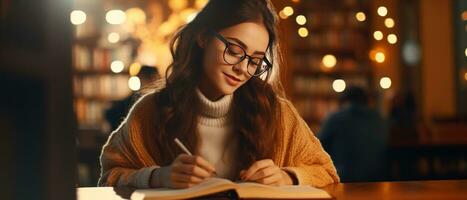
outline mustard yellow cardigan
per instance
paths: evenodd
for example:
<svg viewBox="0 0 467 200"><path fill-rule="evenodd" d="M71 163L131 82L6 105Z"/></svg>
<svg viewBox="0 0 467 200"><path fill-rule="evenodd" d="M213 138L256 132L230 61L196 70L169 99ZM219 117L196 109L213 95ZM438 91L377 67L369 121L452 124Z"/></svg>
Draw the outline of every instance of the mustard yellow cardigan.
<svg viewBox="0 0 467 200"><path fill-rule="evenodd" d="M147 140L147 134L155 134L152 126L155 112L155 94L153 93L141 98L136 102L125 120L109 137L102 150L100 159L101 165L101 175L98 186L130 186L138 188L148 188L150 175L154 169L160 167L156 161L161 159L153 157L145 147L157 145L156 143ZM308 184L317 187L321 187L331 183L339 182L340 180L332 161L329 156L323 149L319 141L312 132L293 106L291 102L285 99L279 98L279 103L283 118L283 131L279 133L282 140L277 143L278 146L277 153L272 159L278 166L292 174L297 178L299 185Z"/></svg>

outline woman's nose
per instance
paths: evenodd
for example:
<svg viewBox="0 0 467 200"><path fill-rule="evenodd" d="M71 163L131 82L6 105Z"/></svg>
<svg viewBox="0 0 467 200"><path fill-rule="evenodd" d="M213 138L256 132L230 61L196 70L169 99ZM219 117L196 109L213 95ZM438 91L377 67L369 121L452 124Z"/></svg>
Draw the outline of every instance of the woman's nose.
<svg viewBox="0 0 467 200"><path fill-rule="evenodd" d="M238 74L243 74L247 73L248 63L248 58L245 58L245 59L238 63L234 65L233 66L233 71Z"/></svg>

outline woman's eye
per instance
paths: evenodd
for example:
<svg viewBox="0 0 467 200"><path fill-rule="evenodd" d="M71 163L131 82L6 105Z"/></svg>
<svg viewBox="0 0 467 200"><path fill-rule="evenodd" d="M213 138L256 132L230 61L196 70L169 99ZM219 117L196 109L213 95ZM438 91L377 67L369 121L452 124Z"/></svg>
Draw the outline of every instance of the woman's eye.
<svg viewBox="0 0 467 200"><path fill-rule="evenodd" d="M252 64L256 65L257 66L261 66L262 64L262 59L253 59L249 62Z"/></svg>
<svg viewBox="0 0 467 200"><path fill-rule="evenodd" d="M244 52L242 48L236 45L231 44L231 45L228 46L227 51L229 54L230 55L241 57L245 56L244 55Z"/></svg>
<svg viewBox="0 0 467 200"><path fill-rule="evenodd" d="M228 51L229 54L232 55L238 55L243 54L239 51L237 51L234 49L229 48Z"/></svg>

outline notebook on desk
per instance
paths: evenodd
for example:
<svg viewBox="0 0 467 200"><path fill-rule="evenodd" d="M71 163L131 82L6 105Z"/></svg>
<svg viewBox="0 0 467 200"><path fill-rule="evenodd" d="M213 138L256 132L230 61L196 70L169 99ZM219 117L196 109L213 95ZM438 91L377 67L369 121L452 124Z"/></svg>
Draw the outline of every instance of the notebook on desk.
<svg viewBox="0 0 467 200"><path fill-rule="evenodd" d="M148 200L155 199L162 200L181 199L194 198L206 196L231 190L235 191L238 197L243 198L256 198L279 199L330 199L331 197L326 191L309 186L270 186L257 183L246 182L236 183L226 179L216 178L211 178L196 185L190 188L182 189L171 189L165 188L136 190L131 196L131 200Z"/></svg>

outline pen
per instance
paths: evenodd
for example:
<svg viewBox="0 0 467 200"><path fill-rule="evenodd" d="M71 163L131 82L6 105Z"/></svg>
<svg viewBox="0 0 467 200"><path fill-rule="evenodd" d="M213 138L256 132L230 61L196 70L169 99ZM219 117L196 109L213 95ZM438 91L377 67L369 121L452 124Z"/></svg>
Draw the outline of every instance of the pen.
<svg viewBox="0 0 467 200"><path fill-rule="evenodd" d="M181 142L178 138L175 138L174 140L177 145L187 154L191 156L192 156L192 154Z"/></svg>
<svg viewBox="0 0 467 200"><path fill-rule="evenodd" d="M178 138L175 138L174 140L177 145L187 154L191 156L192 156L192 154L181 142ZM216 176L217 176L217 174L214 170L212 173Z"/></svg>

